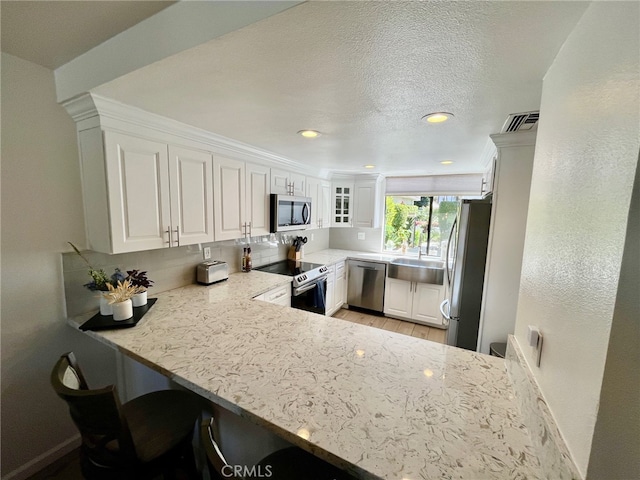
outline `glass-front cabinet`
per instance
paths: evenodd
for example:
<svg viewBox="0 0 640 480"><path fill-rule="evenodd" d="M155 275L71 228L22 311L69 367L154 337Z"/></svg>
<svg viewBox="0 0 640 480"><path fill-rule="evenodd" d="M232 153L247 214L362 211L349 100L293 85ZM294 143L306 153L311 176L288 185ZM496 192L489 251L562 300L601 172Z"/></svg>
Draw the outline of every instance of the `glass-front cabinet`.
<svg viewBox="0 0 640 480"><path fill-rule="evenodd" d="M348 227L352 226L353 205L354 183L340 183L333 183L332 187L333 191L333 207L332 226L337 227Z"/></svg>

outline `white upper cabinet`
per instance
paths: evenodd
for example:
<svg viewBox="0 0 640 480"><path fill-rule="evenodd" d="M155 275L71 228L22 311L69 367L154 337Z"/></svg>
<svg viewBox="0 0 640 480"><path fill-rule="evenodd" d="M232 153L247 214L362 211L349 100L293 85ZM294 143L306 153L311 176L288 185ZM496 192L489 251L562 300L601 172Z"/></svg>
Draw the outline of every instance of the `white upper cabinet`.
<svg viewBox="0 0 640 480"><path fill-rule="evenodd" d="M269 233L269 200L270 168L222 157L215 156L214 164L215 216L215 237L217 241L240 238L246 236L265 235Z"/></svg>
<svg viewBox="0 0 640 480"><path fill-rule="evenodd" d="M89 249L107 253L122 253L209 242L214 241L213 215L212 156L204 151L171 146L164 143L126 134L94 128L79 132L85 214Z"/></svg>
<svg viewBox="0 0 640 480"><path fill-rule="evenodd" d="M376 210L375 206L376 190L376 185L375 181L368 181L366 182L358 182L355 186L355 201L354 226L359 227L364 227L373 228L375 223L375 216Z"/></svg>
<svg viewBox="0 0 640 480"><path fill-rule="evenodd" d="M357 180L355 184L354 203L354 220L353 224L355 227L376 228L381 227L384 205L383 180L382 176L377 178L364 180Z"/></svg>
<svg viewBox="0 0 640 480"><path fill-rule="evenodd" d="M349 182L342 181L338 182L332 182L332 206L331 227L351 227L353 219L353 202L354 182Z"/></svg>
<svg viewBox="0 0 640 480"><path fill-rule="evenodd" d="M306 177L303 175L275 168L271 168L271 184L270 193L275 194L302 196L306 196L307 191L306 184Z"/></svg>
<svg viewBox="0 0 640 480"><path fill-rule="evenodd" d="M290 176L291 183L291 187L294 196L306 196L306 177L303 175L295 173L291 173Z"/></svg>
<svg viewBox="0 0 640 480"><path fill-rule="evenodd" d="M495 175L495 168L497 157L494 157L489 163L488 168L484 172L482 176L481 194L483 197L487 196L493 192L494 179Z"/></svg>
<svg viewBox="0 0 640 480"><path fill-rule="evenodd" d="M273 194L291 195L290 184L289 172L276 169L272 168L270 174L271 174L270 185L270 193Z"/></svg>
<svg viewBox="0 0 640 480"><path fill-rule="evenodd" d="M270 183L270 169L267 167L247 163L245 167L246 183L246 221L248 222L249 234L253 236L262 235L268 235L270 227L269 195Z"/></svg>
<svg viewBox="0 0 640 480"><path fill-rule="evenodd" d="M167 145L160 143L112 132L104 132L107 183L109 187L108 198L108 206L111 230L111 248L98 248L109 253L118 253L162 248L171 244L174 234L171 219L168 158ZM102 203L105 199L96 197L85 186L85 200L94 205L98 202ZM91 239L90 243L93 249L94 243L106 245L105 239ZM173 240L178 240L176 235Z"/></svg>
<svg viewBox="0 0 640 480"><path fill-rule="evenodd" d="M215 237L217 241L240 238L246 234L245 195L245 162L217 156L214 158L215 224Z"/></svg>
<svg viewBox="0 0 640 480"><path fill-rule="evenodd" d="M309 177L307 177L306 182L306 196L311 198L311 215L310 224L306 230L320 228L320 224L318 215L321 208L319 197L321 193L320 187L321 183L320 179Z"/></svg>
<svg viewBox="0 0 640 480"><path fill-rule="evenodd" d="M311 210L311 224L307 229L322 228L329 228L331 225L331 186L330 182L321 179L310 177L306 177L307 187L306 196L311 198L312 205Z"/></svg>
<svg viewBox="0 0 640 480"><path fill-rule="evenodd" d="M319 202L320 209L318 211L318 219L320 228L331 228L332 204L332 194L331 183L327 181L322 181L320 185Z"/></svg>
<svg viewBox="0 0 640 480"><path fill-rule="evenodd" d="M384 208L384 177L368 175L337 179L332 181L331 200L332 204L330 221L332 227L353 227L376 228L381 227Z"/></svg>
<svg viewBox="0 0 640 480"><path fill-rule="evenodd" d="M172 240L177 241L177 246L210 242L214 241L214 232L213 213L214 209L213 194L213 158L210 153L181 147L169 146L169 173L171 200Z"/></svg>

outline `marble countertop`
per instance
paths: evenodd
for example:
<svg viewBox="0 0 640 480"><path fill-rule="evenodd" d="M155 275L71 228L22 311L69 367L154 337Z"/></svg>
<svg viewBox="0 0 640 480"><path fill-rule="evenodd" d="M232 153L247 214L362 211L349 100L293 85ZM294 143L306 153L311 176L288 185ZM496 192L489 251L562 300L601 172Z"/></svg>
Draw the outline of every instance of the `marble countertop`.
<svg viewBox="0 0 640 480"><path fill-rule="evenodd" d="M288 277L254 271L232 274L228 281L208 287L193 285L154 295L159 300L135 328L86 333L172 378L180 384L362 478L404 480L443 478L468 479L543 479L533 445L518 408L503 360L396 333L253 300L254 296L291 281ZM344 251L326 251L304 257L310 262L323 257L341 259ZM77 327L87 316L70 320Z"/></svg>

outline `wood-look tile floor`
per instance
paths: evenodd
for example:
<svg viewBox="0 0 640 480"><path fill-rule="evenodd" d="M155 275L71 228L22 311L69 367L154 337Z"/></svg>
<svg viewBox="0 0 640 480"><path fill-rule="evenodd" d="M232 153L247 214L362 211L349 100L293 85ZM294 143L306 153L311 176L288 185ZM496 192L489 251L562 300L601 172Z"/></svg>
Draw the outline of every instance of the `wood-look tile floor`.
<svg viewBox="0 0 640 480"><path fill-rule="evenodd" d="M427 326L406 321L373 315L354 310L341 309L332 316L344 320L396 332L415 337L424 339L443 344L446 343L446 330Z"/></svg>

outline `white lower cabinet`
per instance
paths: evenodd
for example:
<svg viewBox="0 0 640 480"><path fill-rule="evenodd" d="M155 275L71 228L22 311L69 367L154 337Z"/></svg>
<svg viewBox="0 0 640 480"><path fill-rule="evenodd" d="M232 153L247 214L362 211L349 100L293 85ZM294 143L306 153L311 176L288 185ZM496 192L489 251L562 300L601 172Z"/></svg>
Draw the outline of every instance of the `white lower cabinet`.
<svg viewBox="0 0 640 480"><path fill-rule="evenodd" d="M326 291L325 308L325 315L330 316L334 313L333 308L335 296L335 271L333 265L328 266L328 271Z"/></svg>
<svg viewBox="0 0 640 480"><path fill-rule="evenodd" d="M346 274L345 261L335 264L335 279L334 306L334 312L341 308L345 302L346 282Z"/></svg>
<svg viewBox="0 0 640 480"><path fill-rule="evenodd" d="M268 303L276 304L284 306L291 306L291 283L283 286L275 288L255 297L254 296L254 300L264 301Z"/></svg>
<svg viewBox="0 0 640 480"><path fill-rule="evenodd" d="M443 320L439 311L439 306L444 298L445 291L444 286L440 285L412 282L390 278L386 278L385 289L384 314L387 316L413 320L419 323L425 323L430 325L443 326Z"/></svg>
<svg viewBox="0 0 640 480"><path fill-rule="evenodd" d="M328 271L326 295L326 305L325 316L331 316L342 307L345 302L346 282L346 273L345 262L343 261L328 266Z"/></svg>

